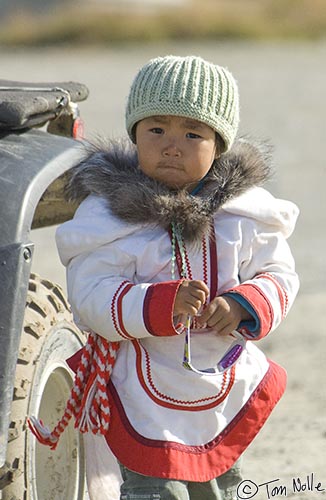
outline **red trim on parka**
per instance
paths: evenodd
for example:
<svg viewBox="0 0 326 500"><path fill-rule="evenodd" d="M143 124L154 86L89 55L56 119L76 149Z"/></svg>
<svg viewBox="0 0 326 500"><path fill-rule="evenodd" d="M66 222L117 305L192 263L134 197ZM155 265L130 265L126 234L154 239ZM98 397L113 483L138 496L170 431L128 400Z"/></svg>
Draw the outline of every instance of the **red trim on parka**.
<svg viewBox="0 0 326 500"><path fill-rule="evenodd" d="M134 285L131 283L123 282L118 289L112 300L111 309L111 315L116 331L123 339L127 339L131 340L135 338L128 333L125 327L123 322L122 309L122 302L124 297ZM117 310L115 313L115 301L116 303L116 308Z"/></svg>
<svg viewBox="0 0 326 500"><path fill-rule="evenodd" d="M154 336L172 336L178 334L173 323L173 314L175 298L182 280L175 280L171 281L166 281L152 284L148 289L145 296L143 307L143 316L145 327L150 334Z"/></svg>
<svg viewBox="0 0 326 500"><path fill-rule="evenodd" d="M248 283L244 283L239 285L225 291L224 293L234 292L242 296L252 307L256 313L258 317L260 326L258 335L255 334L255 337L251 339L256 341L266 336L271 330L273 324L274 314L273 308L269 299L257 285Z"/></svg>
<svg viewBox="0 0 326 500"><path fill-rule="evenodd" d="M210 266L211 270L210 275L210 301L214 299L217 295L218 287L218 268L217 247L215 229L213 223L211 226L211 230L209 242L209 246Z"/></svg>
<svg viewBox="0 0 326 500"><path fill-rule="evenodd" d="M258 433L284 392L286 384L286 373L284 369L269 359L269 368L259 385L241 410L221 433L213 441L201 446L189 446L178 443L151 439L146 438L134 430L125 413L118 395L111 381L109 385L109 392L111 411L111 419L110 428L106 436L106 440L116 458L125 466L131 470L145 475L164 478L172 478L180 480L205 482L219 476L228 470L237 460Z"/></svg>
<svg viewBox="0 0 326 500"><path fill-rule="evenodd" d="M213 408L221 404L228 395L233 386L235 377L235 366L232 366L229 372L224 372L222 385L218 393L213 396L194 401L188 400L178 400L167 395L159 391L156 387L151 375L150 358L145 348L138 342L132 342L136 353L136 369L139 382L146 393L157 405L171 409L181 411L181 410L197 412ZM142 360L143 355L145 357L146 375L143 373ZM195 405L201 403L200 407Z"/></svg>
<svg viewBox="0 0 326 500"><path fill-rule="evenodd" d="M266 272L255 276L255 279L265 279L269 280L273 283L277 290L281 308L282 319L284 319L287 314L288 310L288 301L289 301L287 292L286 290L278 281L273 275L274 274Z"/></svg>

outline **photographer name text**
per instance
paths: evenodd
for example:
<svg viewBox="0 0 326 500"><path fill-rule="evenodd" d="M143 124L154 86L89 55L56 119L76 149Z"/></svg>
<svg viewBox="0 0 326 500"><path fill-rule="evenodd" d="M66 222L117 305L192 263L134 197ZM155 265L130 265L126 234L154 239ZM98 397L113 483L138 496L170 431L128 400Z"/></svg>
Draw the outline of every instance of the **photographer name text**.
<svg viewBox="0 0 326 500"><path fill-rule="evenodd" d="M248 500L256 497L261 499L263 494L267 500L277 497L283 497L292 496L304 492L309 493L319 493L321 494L326 491L326 483L325 487L320 480L319 481L313 472L303 477L293 477L291 483L287 485L283 484L279 478L271 480L258 484L251 480L244 480L238 485L237 492L238 498L241 500ZM258 493L260 497L257 497Z"/></svg>

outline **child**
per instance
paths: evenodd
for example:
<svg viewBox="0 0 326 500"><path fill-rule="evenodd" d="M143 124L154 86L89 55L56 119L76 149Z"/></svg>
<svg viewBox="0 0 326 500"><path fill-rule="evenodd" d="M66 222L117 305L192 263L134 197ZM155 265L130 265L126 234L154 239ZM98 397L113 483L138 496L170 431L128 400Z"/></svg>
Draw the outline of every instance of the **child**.
<svg viewBox="0 0 326 500"><path fill-rule="evenodd" d="M112 144L107 149L95 148L74 170L69 189L74 198L85 198L72 219L57 230L57 242L62 262L67 268L68 295L77 324L96 338L107 340L103 363L117 355L105 372L113 371L102 393L110 405L110 421L104 435L108 446L119 462L122 474L121 499L235 499L240 476L238 459L259 431L285 390L285 370L265 357L255 343L278 326L293 303L298 288L293 259L285 239L292 233L298 210L292 203L276 199L260 186L269 175L268 160L262 149L243 140L235 141L239 119L238 88L230 72L198 57L167 57L152 59L139 71L132 84L126 110L126 126L131 142ZM231 355L224 355L235 342ZM99 498L105 498L105 487Z"/></svg>

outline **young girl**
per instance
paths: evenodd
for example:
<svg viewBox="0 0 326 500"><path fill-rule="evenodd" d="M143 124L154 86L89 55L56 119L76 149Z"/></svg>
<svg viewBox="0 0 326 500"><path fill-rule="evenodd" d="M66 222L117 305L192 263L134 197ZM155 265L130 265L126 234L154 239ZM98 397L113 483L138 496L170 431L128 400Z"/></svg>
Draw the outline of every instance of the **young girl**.
<svg viewBox="0 0 326 500"><path fill-rule="evenodd" d="M109 422L104 432L107 445L102 460L112 451L120 465L122 478L121 499L173 499L184 500L235 499L240 476L238 459L259 431L285 390L286 376L282 368L266 358L256 345L257 341L276 328L287 314L298 290L298 281L286 238L292 233L298 212L292 203L276 199L260 186L269 175L268 160L262 149L244 140L235 141L239 119L238 89L235 80L227 70L197 57L166 57L153 59L139 71L132 84L126 110L126 126L131 142L111 144L107 149L94 148L74 170L69 190L73 197L83 199L73 219L57 230L57 242L62 262L67 268L68 293L75 320L80 328L107 342L102 361L114 369L104 390L110 409ZM106 498L105 485L99 498ZM96 469L88 480L96 479Z"/></svg>

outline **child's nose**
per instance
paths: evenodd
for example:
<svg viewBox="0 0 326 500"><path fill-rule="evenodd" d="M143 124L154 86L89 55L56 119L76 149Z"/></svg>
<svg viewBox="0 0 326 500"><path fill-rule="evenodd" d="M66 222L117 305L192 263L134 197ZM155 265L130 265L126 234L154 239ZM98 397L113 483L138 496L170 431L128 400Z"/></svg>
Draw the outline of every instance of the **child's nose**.
<svg viewBox="0 0 326 500"><path fill-rule="evenodd" d="M181 152L176 141L169 141L163 149L163 156L166 157L177 157L181 156Z"/></svg>

